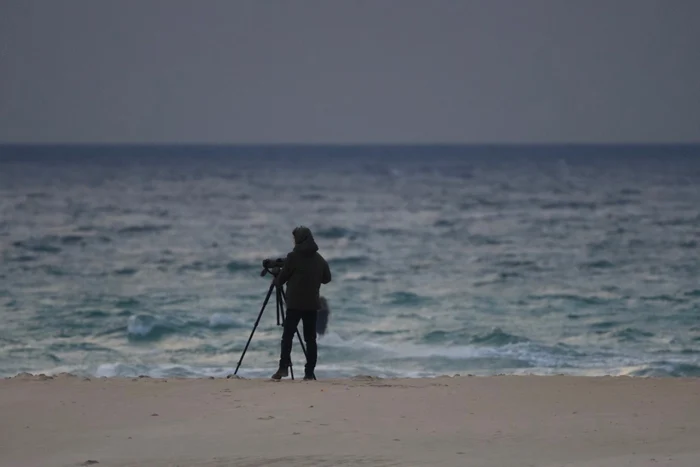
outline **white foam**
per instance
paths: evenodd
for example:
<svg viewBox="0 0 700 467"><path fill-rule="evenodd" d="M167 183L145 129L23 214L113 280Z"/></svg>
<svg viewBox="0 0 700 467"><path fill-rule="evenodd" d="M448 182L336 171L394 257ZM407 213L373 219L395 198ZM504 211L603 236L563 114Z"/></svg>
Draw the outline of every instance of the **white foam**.
<svg viewBox="0 0 700 467"><path fill-rule="evenodd" d="M112 363L108 364L102 364L98 366L94 373L96 377L117 377L123 375L123 371L124 365L119 363Z"/></svg>
<svg viewBox="0 0 700 467"><path fill-rule="evenodd" d="M127 330L129 334L134 335L141 336L145 336L149 334L157 324L157 319L149 315L133 315L128 318L127 325Z"/></svg>
<svg viewBox="0 0 700 467"><path fill-rule="evenodd" d="M372 351L396 358L405 359L425 359L438 357L454 360L463 360L493 358L506 358L524 361L534 366L553 367L560 366L571 360L571 357L563 355L554 355L543 350L530 343L518 343L495 347L473 346L469 345L461 346L434 346L402 343L398 344L384 344L356 338L346 340L336 333L330 332L324 337L323 345L328 347L347 348Z"/></svg>
<svg viewBox="0 0 700 467"><path fill-rule="evenodd" d="M213 328L216 327L226 327L235 326L241 323L237 320L231 316L226 314L220 313L216 313L209 317L209 326Z"/></svg>

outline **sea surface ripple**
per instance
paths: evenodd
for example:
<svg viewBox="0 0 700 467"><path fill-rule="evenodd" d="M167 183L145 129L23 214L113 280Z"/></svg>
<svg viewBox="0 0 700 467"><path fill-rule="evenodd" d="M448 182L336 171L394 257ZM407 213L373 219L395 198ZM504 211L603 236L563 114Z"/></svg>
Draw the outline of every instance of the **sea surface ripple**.
<svg viewBox="0 0 700 467"><path fill-rule="evenodd" d="M292 247L292 228L303 223L311 228L333 272L333 282L321 290L332 308L328 333L320 337L317 377L367 375L416 377L449 374L556 374L661 376L700 376L700 162L697 153L672 156L659 149L638 154L610 148L586 151L521 149L498 155L486 149L396 148L179 148L3 148L0 157L0 375L67 372L99 376L224 376L232 373L249 336L269 286L269 277L259 277L263 258L282 256ZM276 367L281 333L272 301L263 315L238 374L245 377L269 376ZM296 339L292 359L301 372L303 355Z"/></svg>

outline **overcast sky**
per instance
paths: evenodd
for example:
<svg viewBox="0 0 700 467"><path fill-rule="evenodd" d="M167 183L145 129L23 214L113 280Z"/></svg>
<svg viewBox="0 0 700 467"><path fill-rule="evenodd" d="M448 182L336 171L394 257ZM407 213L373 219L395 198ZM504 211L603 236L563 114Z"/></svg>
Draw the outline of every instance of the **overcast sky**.
<svg viewBox="0 0 700 467"><path fill-rule="evenodd" d="M700 1L692 0L577 0L449 1L427 0L332 0L242 1L182 0L58 1L0 0L0 142L75 142L358 143L601 142L700 142Z"/></svg>

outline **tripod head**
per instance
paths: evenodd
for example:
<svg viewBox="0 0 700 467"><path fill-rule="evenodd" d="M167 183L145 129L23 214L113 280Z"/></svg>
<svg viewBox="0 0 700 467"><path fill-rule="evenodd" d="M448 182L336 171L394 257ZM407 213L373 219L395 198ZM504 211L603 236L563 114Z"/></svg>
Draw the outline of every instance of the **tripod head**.
<svg viewBox="0 0 700 467"><path fill-rule="evenodd" d="M261 271L260 276L263 277L269 273L276 277L281 272L281 268L285 265L285 258L276 258L272 259L268 258L262 261L263 270Z"/></svg>
<svg viewBox="0 0 700 467"><path fill-rule="evenodd" d="M285 263L285 259L283 258L267 258L262 261L262 264L264 268L272 268L279 267L279 268L283 267Z"/></svg>

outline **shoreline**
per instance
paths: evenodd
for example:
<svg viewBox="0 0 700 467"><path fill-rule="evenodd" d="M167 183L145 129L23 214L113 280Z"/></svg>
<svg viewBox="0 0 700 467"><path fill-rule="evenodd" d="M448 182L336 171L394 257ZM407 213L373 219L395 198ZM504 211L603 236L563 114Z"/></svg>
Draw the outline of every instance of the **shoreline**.
<svg viewBox="0 0 700 467"><path fill-rule="evenodd" d="M665 466L696 467L700 460L700 378L605 376L471 376L423 378L383 378L367 376L309 381L285 379L279 382L263 378L191 378L109 377L91 378L65 375L20 375L0 380L0 467L95 465L99 467L156 466L371 465L448 466L565 466L570 467Z"/></svg>
<svg viewBox="0 0 700 467"><path fill-rule="evenodd" d="M385 380L429 380L443 378L491 378L514 377L526 377L549 378L560 377L590 379L613 378L622 378L672 380L694 379L700 381L700 375L684 375L678 376L670 374L636 374L632 372L624 372L616 373L585 371L577 372L500 372L474 371L469 373L445 373L428 375L424 374L415 376L406 374L392 375L365 373L326 376L321 373L317 376L318 380L364 380L368 379ZM23 371L10 376L0 374L0 381L16 379L86 378L93 380L149 379L158 380L211 380L232 379L253 380L257 381L268 380L277 367L273 365L266 372L255 371L253 375L245 375L222 372L218 375L195 374L189 375L156 376L149 374L121 374L99 375L88 372L73 372L60 369L53 370ZM294 380L303 378L303 366L294 368ZM283 380L290 380L292 376L288 376Z"/></svg>
<svg viewBox="0 0 700 467"><path fill-rule="evenodd" d="M618 379L625 378L645 380L695 380L700 382L700 376L664 376L621 374L617 375L609 374L599 374L589 375L585 374L563 373L542 374L536 373L512 373L482 374L477 373L468 373L444 374L432 376L380 376L368 374L359 374L351 376L329 377L318 378L318 381L387 380L387 381L404 380L411 381L430 380L446 378L572 378L584 379ZM139 379L185 381L202 380L237 380L266 381L272 378L261 376L249 377L231 374L224 376L165 376L161 377L146 375L105 376L85 375L68 372L56 372L45 371L36 373L26 372L21 372L15 375L0 377L0 381L15 380L41 380L64 379L109 380L134 380ZM303 369L300 375L296 369L294 380L300 380L303 375ZM292 380L289 375L281 381ZM268 373L273 374L274 369Z"/></svg>

